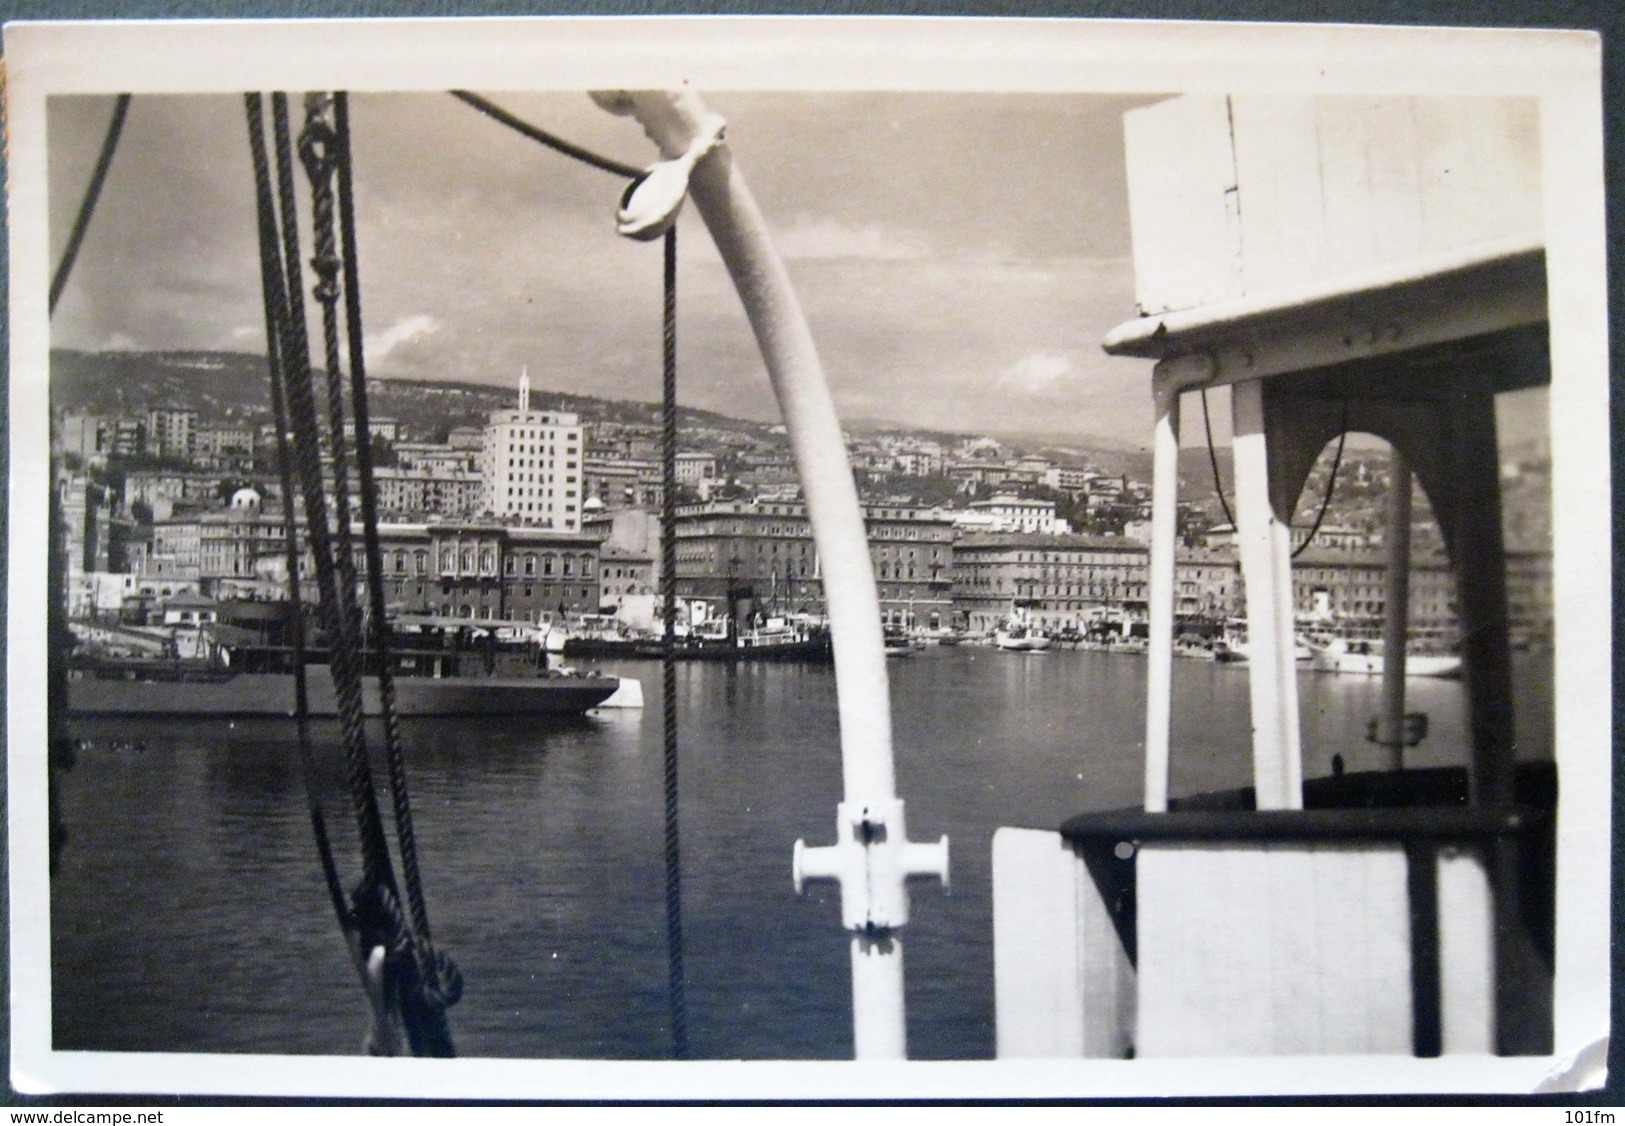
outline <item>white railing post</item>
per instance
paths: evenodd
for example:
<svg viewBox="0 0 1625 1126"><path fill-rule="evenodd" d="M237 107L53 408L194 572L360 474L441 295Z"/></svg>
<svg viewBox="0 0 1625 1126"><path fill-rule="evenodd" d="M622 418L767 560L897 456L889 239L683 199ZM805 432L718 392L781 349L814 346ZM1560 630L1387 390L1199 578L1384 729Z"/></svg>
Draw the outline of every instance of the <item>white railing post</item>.
<svg viewBox="0 0 1625 1126"><path fill-rule="evenodd" d="M1386 520L1387 560L1385 583L1382 694L1383 708L1379 724L1379 739L1390 751L1390 769L1402 770L1406 740L1405 718L1412 504L1411 468L1408 459L1398 445L1391 448L1391 478Z"/></svg>
<svg viewBox="0 0 1625 1126"><path fill-rule="evenodd" d="M1146 761L1144 807L1149 813L1167 811L1171 746L1173 634L1176 575L1180 386L1174 379L1160 378L1154 382L1155 419L1151 542L1148 583L1149 623L1145 748Z"/></svg>
<svg viewBox="0 0 1625 1126"><path fill-rule="evenodd" d="M792 874L798 892L806 879L833 878L841 884L843 925L852 932L855 1050L858 1058L904 1058L906 1049L901 940L896 934L908 918L907 877L934 875L947 882L948 838L931 845L909 844L895 787L888 680L879 606L864 520L837 415L810 332L756 202L722 138L722 123L692 90L593 94L604 109L633 116L661 151L663 162L650 177L668 180L680 168L687 172L687 188L729 271L755 335L782 412L802 486L822 575L836 665L844 798L837 808L837 844L810 848L796 841Z"/></svg>
<svg viewBox="0 0 1625 1126"><path fill-rule="evenodd" d="M1233 450L1236 503L1237 536L1245 583L1249 636L1249 685L1253 732L1254 776L1258 809L1302 809L1302 775L1295 656L1290 530L1272 508L1262 381L1255 379L1233 384Z"/></svg>

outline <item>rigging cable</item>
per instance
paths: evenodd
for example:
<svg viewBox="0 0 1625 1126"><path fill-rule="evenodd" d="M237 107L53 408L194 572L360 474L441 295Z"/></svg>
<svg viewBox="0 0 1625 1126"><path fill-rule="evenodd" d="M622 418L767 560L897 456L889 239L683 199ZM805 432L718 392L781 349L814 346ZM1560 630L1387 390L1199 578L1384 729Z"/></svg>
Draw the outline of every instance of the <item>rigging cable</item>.
<svg viewBox="0 0 1625 1126"><path fill-rule="evenodd" d="M1327 487L1317 514L1308 534L1298 548L1292 552L1291 558L1296 559L1312 543L1320 528L1332 499L1348 432L1349 402L1346 397L1342 404L1342 416L1337 447L1328 478Z"/></svg>
<svg viewBox="0 0 1625 1126"><path fill-rule="evenodd" d="M317 795L314 758L309 734L304 615L301 595L289 432L280 327L286 323L286 287L276 245L276 221L264 132L263 99L258 93L244 94L257 203L262 287L266 325L268 366L278 449L278 462L283 506L285 562L287 571L297 734L302 777L321 868L340 927L349 936L352 924L339 877L323 812Z"/></svg>
<svg viewBox="0 0 1625 1126"><path fill-rule="evenodd" d="M1200 392L1203 414L1203 420L1208 454L1213 477L1215 491L1226 521L1235 532L1236 522L1224 494L1212 435L1207 394L1205 386Z"/></svg>
<svg viewBox="0 0 1625 1126"><path fill-rule="evenodd" d="M370 617L380 691L389 782L405 892L419 979L431 1002L415 1015L428 1042L436 1046L431 1055L454 1055L443 1009L460 999L463 984L460 972L449 957L433 948L410 803L404 751L400 737L393 676L390 629L385 598L367 392L353 188L353 177L347 93L334 93L334 149L351 394Z"/></svg>
<svg viewBox="0 0 1625 1126"><path fill-rule="evenodd" d="M99 156L58 266L52 278L49 291L48 312L54 312L67 282L89 226L116 151L132 95L125 93L118 95Z"/></svg>
<svg viewBox="0 0 1625 1126"><path fill-rule="evenodd" d="M1314 521L1306 537L1290 555L1294 560L1305 551L1318 533L1334 494L1337 473L1341 463L1347 435L1349 405L1346 397L1343 401L1343 413L1338 442L1326 489ZM1211 430L1206 387L1201 392L1204 427L1209 458L1213 476L1215 491L1226 519L1232 529L1236 529L1235 521L1224 494Z"/></svg>
<svg viewBox="0 0 1625 1126"><path fill-rule="evenodd" d="M606 172L632 179L642 176L646 170L597 154L524 121L489 100L467 91L453 90L450 94L496 121L566 156Z"/></svg>
<svg viewBox="0 0 1625 1126"><path fill-rule="evenodd" d="M681 898L678 799L678 753L675 674L676 560L675 518L677 419L676 382L676 229L674 225L665 233L663 283L663 441L662 574L664 628L662 646L664 745L663 749L668 980L668 996L674 1057L687 1058L688 1048ZM453 90L453 96L500 123L564 155L595 168L634 181L644 176L647 170L601 156L528 123L486 99L467 91Z"/></svg>
<svg viewBox="0 0 1625 1126"><path fill-rule="evenodd" d="M661 583L663 592L664 631L662 640L664 813L665 825L665 882L668 970L668 996L674 1057L684 1060L688 1053L681 897L678 801L678 750L675 666L676 588L676 538L675 534L677 418L676 377L676 287L677 239L675 223L664 236L662 344L663 401L662 406L662 474L663 478Z"/></svg>
<svg viewBox="0 0 1625 1126"><path fill-rule="evenodd" d="M272 102L289 312L282 351L287 365L288 401L307 530L316 567L324 629L327 635L347 762L347 778L362 851L363 881L351 901L367 900L374 916L379 913L379 897L394 894L395 883L369 766L362 718L360 680L353 635L347 627L354 615L346 610L350 601L337 583L326 501L322 486L317 419L305 324L286 94L275 93Z"/></svg>

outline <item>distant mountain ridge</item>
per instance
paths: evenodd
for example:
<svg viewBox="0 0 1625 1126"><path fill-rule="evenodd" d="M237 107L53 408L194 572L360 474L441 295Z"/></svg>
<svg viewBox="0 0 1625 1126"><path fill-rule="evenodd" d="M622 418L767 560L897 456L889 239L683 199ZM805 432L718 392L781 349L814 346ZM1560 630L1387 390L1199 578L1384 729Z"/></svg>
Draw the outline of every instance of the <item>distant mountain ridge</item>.
<svg viewBox="0 0 1625 1126"><path fill-rule="evenodd" d="M267 362L263 355L228 352L88 352L61 349L51 351L51 398L53 409L108 414L167 407L197 410L202 422L268 421L271 416ZM374 418L393 418L420 436L457 426L483 426L492 411L515 407L517 389L463 381L368 378L369 409ZM661 405L534 389L530 398L533 409L571 411L595 420L650 424L660 421ZM765 430L768 425L730 418L710 411L680 407L680 422L688 427Z"/></svg>
<svg viewBox="0 0 1625 1126"><path fill-rule="evenodd" d="M51 398L53 409L108 414L168 407L197 410L204 422L268 421L271 414L265 356L233 352L87 352L55 348L51 354ZM490 412L515 406L516 389L474 382L369 377L369 408L374 418L394 418L418 436L462 425L483 426ZM1126 472L1132 477L1140 459L1149 467L1149 453L1122 441L1078 435L1020 435L1004 433L990 436L1029 452L1054 447L1064 460L1086 460L1107 472ZM660 404L534 389L530 397L533 408L575 412L587 420L653 424L660 421ZM680 407L680 423L685 429L705 427L761 434L774 430L774 424L743 419L689 407ZM899 432L950 443L976 435L869 419L845 421L848 431L863 434Z"/></svg>

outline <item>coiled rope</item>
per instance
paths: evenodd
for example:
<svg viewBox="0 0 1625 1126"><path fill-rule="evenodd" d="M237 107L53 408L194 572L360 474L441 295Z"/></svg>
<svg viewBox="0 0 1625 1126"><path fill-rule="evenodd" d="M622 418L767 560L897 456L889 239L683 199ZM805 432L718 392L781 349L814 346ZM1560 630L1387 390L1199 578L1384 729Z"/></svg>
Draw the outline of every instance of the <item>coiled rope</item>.
<svg viewBox="0 0 1625 1126"><path fill-rule="evenodd" d="M664 237L662 353L662 548L661 579L664 625L662 642L663 761L665 896L670 1028L674 1058L683 1059L689 1054L687 1027L682 911L678 787L678 751L675 658L676 596L676 543L675 528L677 417L676 380L676 229L674 224ZM520 119L489 100L466 91L453 90L452 95L497 122L561 154L605 172L636 181L646 170L601 156Z"/></svg>
<svg viewBox="0 0 1625 1126"><path fill-rule="evenodd" d="M390 790L417 970L425 990L441 1002L418 1015L428 1040L445 1045L444 1055L452 1054L449 1028L445 1026L444 1009L461 995L461 973L445 954L434 951L416 844L403 746L400 737L393 679L392 645L385 597L365 369L347 93L334 94L334 148L351 396L367 576L372 641L377 663Z"/></svg>

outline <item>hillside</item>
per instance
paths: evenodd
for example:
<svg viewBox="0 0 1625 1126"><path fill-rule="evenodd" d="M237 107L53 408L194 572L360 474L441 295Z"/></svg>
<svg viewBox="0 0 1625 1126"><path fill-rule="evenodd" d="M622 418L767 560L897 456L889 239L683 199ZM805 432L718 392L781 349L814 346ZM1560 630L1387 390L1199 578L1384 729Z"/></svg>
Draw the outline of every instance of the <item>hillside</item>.
<svg viewBox="0 0 1625 1126"><path fill-rule="evenodd" d="M265 357L239 353L144 353L53 350L51 375L52 409L111 414L163 407L197 410L202 423L269 421L271 414ZM368 383L370 412L374 418L394 418L416 436L433 437L454 426L483 426L492 411L514 406L516 390L471 382L372 379ZM610 400L588 396L534 390L530 399L534 409L572 411L587 420L650 424L660 422L660 404ZM763 424L733 419L709 411L681 408L681 426L760 431Z"/></svg>

